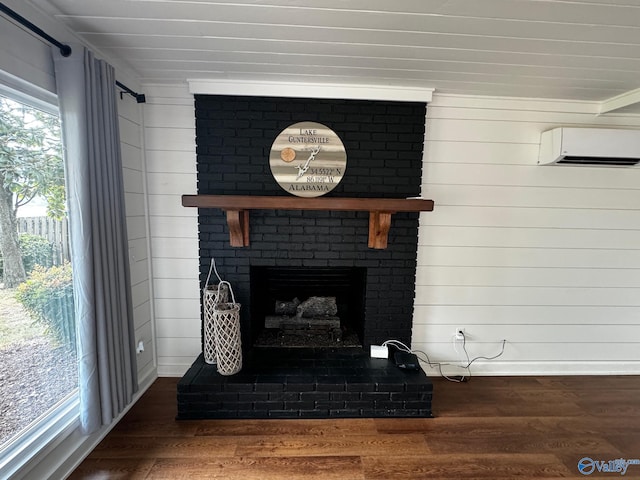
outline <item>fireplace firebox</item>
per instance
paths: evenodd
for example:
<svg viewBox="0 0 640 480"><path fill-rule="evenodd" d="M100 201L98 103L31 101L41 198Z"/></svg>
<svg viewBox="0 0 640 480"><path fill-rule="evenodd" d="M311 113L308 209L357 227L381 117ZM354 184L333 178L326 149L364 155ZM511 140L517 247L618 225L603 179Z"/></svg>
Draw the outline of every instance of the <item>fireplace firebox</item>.
<svg viewBox="0 0 640 480"><path fill-rule="evenodd" d="M361 346L364 331L366 267L318 267L314 268L292 267L250 267L251 327L255 333L252 337L256 346L321 347Z"/></svg>

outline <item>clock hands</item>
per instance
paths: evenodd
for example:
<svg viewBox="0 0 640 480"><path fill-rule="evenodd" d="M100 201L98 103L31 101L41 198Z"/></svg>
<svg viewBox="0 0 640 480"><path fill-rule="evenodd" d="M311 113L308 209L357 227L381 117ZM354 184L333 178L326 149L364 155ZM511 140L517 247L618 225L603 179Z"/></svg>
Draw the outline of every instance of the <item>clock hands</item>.
<svg viewBox="0 0 640 480"><path fill-rule="evenodd" d="M320 149L320 148L319 144L318 146L314 147L305 163L301 166L299 165L295 167L298 169L298 173L296 179L300 178L306 173L309 168L310 162L315 159L315 156L319 153Z"/></svg>

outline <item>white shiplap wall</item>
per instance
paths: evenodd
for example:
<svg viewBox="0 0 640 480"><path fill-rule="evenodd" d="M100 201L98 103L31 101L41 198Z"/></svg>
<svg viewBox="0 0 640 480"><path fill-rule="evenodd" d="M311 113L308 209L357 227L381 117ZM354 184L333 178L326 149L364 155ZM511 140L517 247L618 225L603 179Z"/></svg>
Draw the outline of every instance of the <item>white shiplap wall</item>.
<svg viewBox="0 0 640 480"><path fill-rule="evenodd" d="M596 116L596 103L436 95L428 108L423 189L423 196L435 199L436 209L421 216L413 345L428 352L434 360L458 361L451 339L455 327L466 328L471 356L497 354L502 337L508 340L504 356L492 362L477 361L472 368L476 374L524 374L640 372L640 302L640 169L541 167L536 165L540 132L561 125L592 125L640 128L640 119L632 116ZM197 192L193 98L183 86L149 85L145 87L149 103L145 109L145 126L159 375L182 375L200 352L200 314L198 284L197 210L181 207L180 194Z"/></svg>
<svg viewBox="0 0 640 480"><path fill-rule="evenodd" d="M181 207L181 195L196 193L195 116L193 95L189 93L186 86L146 85L147 102L145 110L145 136L154 297L154 310L158 355L158 374L167 376L182 375L201 352L200 325L197 209Z"/></svg>
<svg viewBox="0 0 640 480"><path fill-rule="evenodd" d="M155 350L154 327L151 317L150 266L148 231L148 219L145 198L145 175L144 170L142 108L131 96L123 95L118 104L126 209L133 310L136 347L141 340L145 350L137 354L138 381L143 384L148 378L156 375L156 367L154 359Z"/></svg>
<svg viewBox="0 0 640 480"><path fill-rule="evenodd" d="M456 328L465 328L470 356L492 356L500 351L500 339L507 339L505 353L495 361L479 361L472 366L473 372L483 374L640 373L640 168L536 166L540 132L559 126L591 126L640 128L640 117L617 115L596 117L596 105L589 103L436 95L428 108L422 196L435 199L435 210L421 216L413 341L413 347L430 353L432 361L457 362L460 358L451 340ZM445 367L447 373L464 373L456 368Z"/></svg>

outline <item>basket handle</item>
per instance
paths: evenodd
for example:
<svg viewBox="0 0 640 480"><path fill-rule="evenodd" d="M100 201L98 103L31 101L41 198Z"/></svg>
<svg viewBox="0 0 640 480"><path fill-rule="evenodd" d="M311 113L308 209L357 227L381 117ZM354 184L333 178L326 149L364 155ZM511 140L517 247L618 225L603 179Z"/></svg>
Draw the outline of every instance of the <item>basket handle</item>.
<svg viewBox="0 0 640 480"><path fill-rule="evenodd" d="M210 279L212 271L215 272L217 278L218 278L219 282L223 282L217 270L215 263L215 258L212 257L208 274L206 281L203 288L203 294L206 290L206 289L209 284Z"/></svg>
<svg viewBox="0 0 640 480"><path fill-rule="evenodd" d="M220 289L222 285L222 284L226 284L228 287L231 294L232 299L232 303L234 304L236 303L234 293L230 283L226 281L221 280L219 284L218 285L218 298L220 298Z"/></svg>

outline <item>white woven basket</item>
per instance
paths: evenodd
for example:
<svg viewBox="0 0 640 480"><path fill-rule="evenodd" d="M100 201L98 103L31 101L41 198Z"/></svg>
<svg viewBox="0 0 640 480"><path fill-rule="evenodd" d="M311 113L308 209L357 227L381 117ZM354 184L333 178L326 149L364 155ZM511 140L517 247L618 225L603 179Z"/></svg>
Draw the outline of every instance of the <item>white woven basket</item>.
<svg viewBox="0 0 640 480"><path fill-rule="evenodd" d="M210 285L209 283L212 272L215 272L218 282L223 282L215 266L215 260L212 259L209 271L203 292L203 309L204 313L203 330L203 349L204 359L207 364L217 364L214 330L214 316L213 311L215 303L224 303L228 302L228 288L226 284L220 289L220 283Z"/></svg>
<svg viewBox="0 0 640 480"><path fill-rule="evenodd" d="M229 283L222 280L218 286L218 290L221 294L221 287L226 285L231 293L232 303L215 303L213 309L213 320L217 368L218 373L225 376L237 374L242 368L242 355L240 321L240 304L236 303L233 291Z"/></svg>
<svg viewBox="0 0 640 480"><path fill-rule="evenodd" d="M225 284L218 294L219 284L215 284L206 286L203 292L203 305L204 313L203 336L203 350L205 362L209 364L216 364L217 360L214 329L214 306L218 303L224 303L228 302L228 288Z"/></svg>

